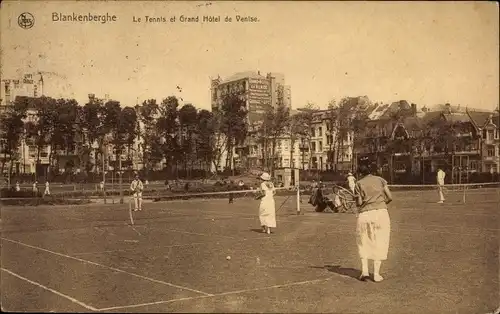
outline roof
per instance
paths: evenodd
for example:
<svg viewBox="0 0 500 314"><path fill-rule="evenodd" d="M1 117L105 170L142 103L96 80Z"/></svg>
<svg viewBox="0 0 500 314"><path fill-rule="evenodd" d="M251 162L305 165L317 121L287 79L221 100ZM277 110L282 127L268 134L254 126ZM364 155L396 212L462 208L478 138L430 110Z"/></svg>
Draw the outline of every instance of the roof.
<svg viewBox="0 0 500 314"><path fill-rule="evenodd" d="M461 123L470 122L471 120L467 113L465 112L452 112L451 114L448 113L444 113L444 115L447 121L454 123Z"/></svg>
<svg viewBox="0 0 500 314"><path fill-rule="evenodd" d="M404 117L403 123L404 127L409 131L414 130L420 130L424 128L425 124L423 119L419 117L406 117L405 119Z"/></svg>
<svg viewBox="0 0 500 314"><path fill-rule="evenodd" d="M498 113L496 116L494 112L478 111L468 111L468 116L469 114L470 118L476 126L481 127L483 126L489 121L490 117L498 117Z"/></svg>
<svg viewBox="0 0 500 314"><path fill-rule="evenodd" d="M243 79L246 78L265 79L266 79L266 77L259 74L259 73L252 71L247 71L243 72L238 72L223 80L222 80L221 84L222 84Z"/></svg>

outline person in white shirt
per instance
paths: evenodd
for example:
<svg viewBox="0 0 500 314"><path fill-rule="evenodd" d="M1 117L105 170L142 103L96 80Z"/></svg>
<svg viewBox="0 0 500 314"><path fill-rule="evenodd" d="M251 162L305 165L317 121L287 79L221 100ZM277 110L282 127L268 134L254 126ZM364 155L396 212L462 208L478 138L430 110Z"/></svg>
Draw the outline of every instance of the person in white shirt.
<svg viewBox="0 0 500 314"><path fill-rule="evenodd" d="M45 186L44 195L50 195L50 192L49 183L50 182L46 181Z"/></svg>
<svg viewBox="0 0 500 314"><path fill-rule="evenodd" d="M38 193L38 183L39 182L35 181L32 186L32 190L35 195Z"/></svg>
<svg viewBox="0 0 500 314"><path fill-rule="evenodd" d="M347 178L349 188L354 195L355 192L356 180L352 173L350 172L349 171Z"/></svg>
<svg viewBox="0 0 500 314"><path fill-rule="evenodd" d="M19 182L16 182L15 188L16 192L19 192L20 190L20 186Z"/></svg>
<svg viewBox="0 0 500 314"><path fill-rule="evenodd" d="M142 192L144 188L142 181L139 179L139 175L136 174L135 178L132 182L130 188L134 193L133 194L135 204L135 208L134 211L141 211L142 209Z"/></svg>
<svg viewBox="0 0 500 314"><path fill-rule="evenodd" d="M443 192L444 186L445 182L444 184L446 173L440 168L438 168L437 174L437 178L438 192L440 199L438 202L439 203L444 203L445 200Z"/></svg>

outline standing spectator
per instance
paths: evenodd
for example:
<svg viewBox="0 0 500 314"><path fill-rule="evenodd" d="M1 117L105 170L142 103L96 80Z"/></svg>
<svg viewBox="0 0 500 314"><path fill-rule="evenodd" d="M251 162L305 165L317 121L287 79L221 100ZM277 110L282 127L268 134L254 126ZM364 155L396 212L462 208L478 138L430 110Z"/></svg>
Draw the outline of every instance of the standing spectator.
<svg viewBox="0 0 500 314"><path fill-rule="evenodd" d="M20 186L19 181L17 181L15 186L15 190L16 192L20 192Z"/></svg>
<svg viewBox="0 0 500 314"><path fill-rule="evenodd" d="M368 260L373 260L374 270L374 275L373 280L378 283L384 279L380 274L381 262L387 259L390 237L390 219L386 205L392 201L392 196L387 184L386 180L370 173L376 172L368 165L361 165L359 173L364 177L357 182L356 189L358 210L356 214L357 218L356 237L359 255L361 260L362 268L361 281L366 281L369 277Z"/></svg>
<svg viewBox="0 0 500 314"><path fill-rule="evenodd" d="M231 179L229 183L228 184L228 188L227 186L228 191L232 191L234 186L234 183ZM228 203L230 204L234 202L234 195L233 193L229 193L229 201Z"/></svg>
<svg viewBox="0 0 500 314"><path fill-rule="evenodd" d="M352 193L354 194L355 192L356 180L352 173L350 172L349 171L347 178L348 186Z"/></svg>
<svg viewBox="0 0 500 314"><path fill-rule="evenodd" d="M441 168L438 168L437 174L437 178L438 192L440 200L439 199L438 203L443 204L445 200L443 192L445 182L445 178L446 174Z"/></svg>
<svg viewBox="0 0 500 314"><path fill-rule="evenodd" d="M33 184L32 189L35 196L38 194L38 183L36 180Z"/></svg>
<svg viewBox="0 0 500 314"><path fill-rule="evenodd" d="M44 196L46 195L50 195L50 186L49 181L46 181L45 185Z"/></svg>
<svg viewBox="0 0 500 314"><path fill-rule="evenodd" d="M142 209L142 192L144 188L142 181L139 179L139 175L137 174L136 174L134 179L131 184L130 188L133 193L134 200L135 206L134 211L141 211Z"/></svg>

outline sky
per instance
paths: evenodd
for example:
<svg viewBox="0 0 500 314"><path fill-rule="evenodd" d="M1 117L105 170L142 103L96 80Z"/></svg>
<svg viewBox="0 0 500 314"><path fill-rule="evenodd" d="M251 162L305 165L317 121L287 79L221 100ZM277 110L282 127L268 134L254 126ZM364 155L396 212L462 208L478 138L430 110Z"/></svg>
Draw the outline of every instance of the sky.
<svg viewBox="0 0 500 314"><path fill-rule="evenodd" d="M420 106L447 103L492 110L499 104L499 4L492 2L214 2L107 1L103 2L39 1L2 1L1 6L1 50L2 79L21 77L23 73L46 71L44 91L47 96L74 98L84 105L90 92L101 98L106 94L126 105L135 105L137 101L154 98L159 102L170 95L178 96L200 108L210 109L210 77L226 77L241 71L280 72L285 75L286 84L291 86L293 108L301 107L310 102L324 108L330 100L350 96L367 96L374 102L389 102L405 99ZM65 14L108 14L117 16L116 22L101 23L83 22L54 22L53 12ZM179 22L180 16L220 16L222 22L214 23ZM34 27L25 30L18 25L18 16L25 11L31 13L35 19ZM145 15L166 18L166 23L145 23ZM236 15L257 17L257 22L236 22ZM232 22L224 22L226 16L232 17ZM174 15L177 21L169 22Z"/></svg>

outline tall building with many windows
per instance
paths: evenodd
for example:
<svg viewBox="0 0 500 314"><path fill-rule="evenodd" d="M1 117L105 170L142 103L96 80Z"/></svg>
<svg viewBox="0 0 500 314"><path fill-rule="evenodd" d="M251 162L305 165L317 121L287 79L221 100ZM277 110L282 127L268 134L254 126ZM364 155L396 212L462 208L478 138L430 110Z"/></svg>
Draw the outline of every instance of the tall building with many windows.
<svg viewBox="0 0 500 314"><path fill-rule="evenodd" d="M0 106L7 106L14 102L17 96L38 97L42 95L43 91L43 80L41 76L36 74L28 73L21 78L9 79L3 79L0 84Z"/></svg>
<svg viewBox="0 0 500 314"><path fill-rule="evenodd" d="M211 79L211 106L213 111L221 106L223 97L229 94L239 94L246 102L246 107L248 111L249 122L259 121L268 106L275 107L281 104L291 108L291 87L285 84L284 74L278 73L268 73L264 76L259 72L239 72L225 79L218 77L215 79Z"/></svg>

